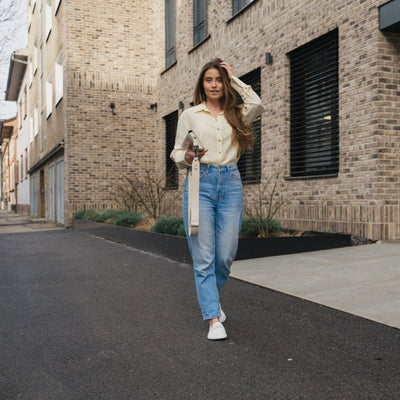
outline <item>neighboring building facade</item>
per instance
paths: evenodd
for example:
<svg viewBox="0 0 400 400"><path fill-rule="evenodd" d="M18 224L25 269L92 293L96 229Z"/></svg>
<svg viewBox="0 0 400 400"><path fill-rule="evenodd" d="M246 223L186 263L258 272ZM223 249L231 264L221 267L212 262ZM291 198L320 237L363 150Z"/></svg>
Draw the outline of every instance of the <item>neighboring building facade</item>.
<svg viewBox="0 0 400 400"><path fill-rule="evenodd" d="M14 52L11 56L8 80L5 98L8 101L15 101L17 105L16 125L18 134L16 138L14 153L15 155L13 180L15 199L14 210L23 215L30 215L29 178L28 169L29 161L28 157L29 135L28 102L28 77L26 73L28 63L27 50L23 49Z"/></svg>
<svg viewBox="0 0 400 400"><path fill-rule="evenodd" d="M156 13L157 2L136 1L121 1L111 6L108 2L69 0L30 0L28 14L28 46L30 55L32 83L30 87L30 117L32 122L33 136L30 146L31 212L35 215L69 225L74 212L84 208L111 208L115 206L115 186L123 180L123 176L153 167L155 160L153 156L158 137L155 131L155 111L149 107L155 102L156 72L160 70L159 48L162 44L163 34L157 25L159 14Z"/></svg>
<svg viewBox="0 0 400 400"><path fill-rule="evenodd" d="M30 215L30 177L28 173L29 165L29 153L28 151L30 143L30 119L28 113L28 75L24 74L17 100L17 114L18 128L17 151L17 161L18 169L16 178L17 194L17 203L16 212L22 215Z"/></svg>
<svg viewBox="0 0 400 400"><path fill-rule="evenodd" d="M17 139L18 135L17 122L16 118L12 118L1 122L0 127L0 134L1 146L0 150L1 172L1 209L11 211L16 211L17 197L16 177L18 169L17 160Z"/></svg>
<svg viewBox="0 0 400 400"><path fill-rule="evenodd" d="M211 58L220 57L231 63L237 76L257 86L267 110L261 117L260 138L253 154L249 154L241 167L242 176L249 184L245 185L247 203L251 204L267 177L281 173L273 198L281 197L286 203L276 216L284 226L293 229L341 232L374 239L400 239L400 233L400 2L396 0L330 1L274 0L192 1L166 0L166 32L165 70L161 76L158 115L166 120L166 153L165 165L168 170L168 153L173 145L174 129L168 129L168 121L173 126L183 107L190 105L196 80L202 65ZM182 175L170 185L183 189Z"/></svg>

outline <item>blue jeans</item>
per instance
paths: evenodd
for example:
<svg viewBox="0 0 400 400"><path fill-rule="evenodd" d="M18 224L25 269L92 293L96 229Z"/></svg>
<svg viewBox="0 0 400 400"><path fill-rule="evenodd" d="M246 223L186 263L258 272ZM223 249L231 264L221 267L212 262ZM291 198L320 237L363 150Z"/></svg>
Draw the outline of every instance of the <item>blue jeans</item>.
<svg viewBox="0 0 400 400"><path fill-rule="evenodd" d="M196 287L198 299L204 320L220 317L219 292L227 280L230 272L230 268L236 256L238 243L238 238L241 226L243 210L243 189L240 174L236 164L224 165L220 166L200 164L199 215L199 231L198 236L187 236L190 251L192 256ZM186 178L183 201L183 216L186 232L188 232L188 178Z"/></svg>

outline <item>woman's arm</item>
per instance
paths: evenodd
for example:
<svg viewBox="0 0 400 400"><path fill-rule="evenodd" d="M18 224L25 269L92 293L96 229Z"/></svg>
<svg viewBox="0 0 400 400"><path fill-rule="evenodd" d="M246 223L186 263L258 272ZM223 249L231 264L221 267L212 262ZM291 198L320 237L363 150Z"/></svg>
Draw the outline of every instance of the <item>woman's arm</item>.
<svg viewBox="0 0 400 400"><path fill-rule="evenodd" d="M190 143L186 144L188 145L184 149L183 144L184 140L188 132L190 124L187 121L187 116L184 112L178 120L178 124L177 128L175 144L174 148L170 156L175 162L179 168L185 168L189 167L192 163L195 154ZM203 156L209 150L205 149L196 153L200 161Z"/></svg>
<svg viewBox="0 0 400 400"><path fill-rule="evenodd" d="M232 76L231 81L231 86L238 92L241 97L243 101L243 109L242 113L244 122L249 125L266 110L261 101L260 97L252 90L251 86L246 84L239 79L235 76Z"/></svg>
<svg viewBox="0 0 400 400"><path fill-rule="evenodd" d="M178 119L177 131L176 130L175 144L174 148L170 155L171 159L173 159L179 168L185 168L191 165L185 161L185 154L187 149L182 147L183 141L187 134L188 130L186 119L184 114Z"/></svg>
<svg viewBox="0 0 400 400"><path fill-rule="evenodd" d="M228 63L223 61L219 65L226 70L232 86L238 93L241 97L244 103L243 108L243 119L246 124L249 125L259 116L266 110L261 101L260 97L252 90L251 86L246 84L239 79L235 76L232 67Z"/></svg>

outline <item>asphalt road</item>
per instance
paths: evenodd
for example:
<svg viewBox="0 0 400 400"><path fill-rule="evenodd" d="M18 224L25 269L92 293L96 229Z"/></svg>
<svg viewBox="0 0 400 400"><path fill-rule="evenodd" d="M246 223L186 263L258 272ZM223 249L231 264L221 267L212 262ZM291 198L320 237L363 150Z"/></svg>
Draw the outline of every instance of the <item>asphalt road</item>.
<svg viewBox="0 0 400 400"><path fill-rule="evenodd" d="M222 304L228 318L225 324L228 334L227 341L213 342L206 340L207 325L202 321L196 298L191 267L69 229L28 233L0 234L0 399L48 400L202 399L273 399L383 399L400 399L400 331L396 329L280 293L232 279L227 284L222 294Z"/></svg>

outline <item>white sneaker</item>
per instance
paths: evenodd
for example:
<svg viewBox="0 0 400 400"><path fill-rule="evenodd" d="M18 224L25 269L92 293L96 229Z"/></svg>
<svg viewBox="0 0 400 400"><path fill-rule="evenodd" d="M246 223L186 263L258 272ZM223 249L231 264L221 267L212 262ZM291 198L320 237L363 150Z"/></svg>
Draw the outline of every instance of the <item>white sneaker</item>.
<svg viewBox="0 0 400 400"><path fill-rule="evenodd" d="M207 338L210 340L220 340L225 339L227 338L227 334L224 327L221 322L215 322L214 324L210 326Z"/></svg>
<svg viewBox="0 0 400 400"><path fill-rule="evenodd" d="M226 315L222 309L220 305L220 315L219 322L223 323L225 322L227 318Z"/></svg>

